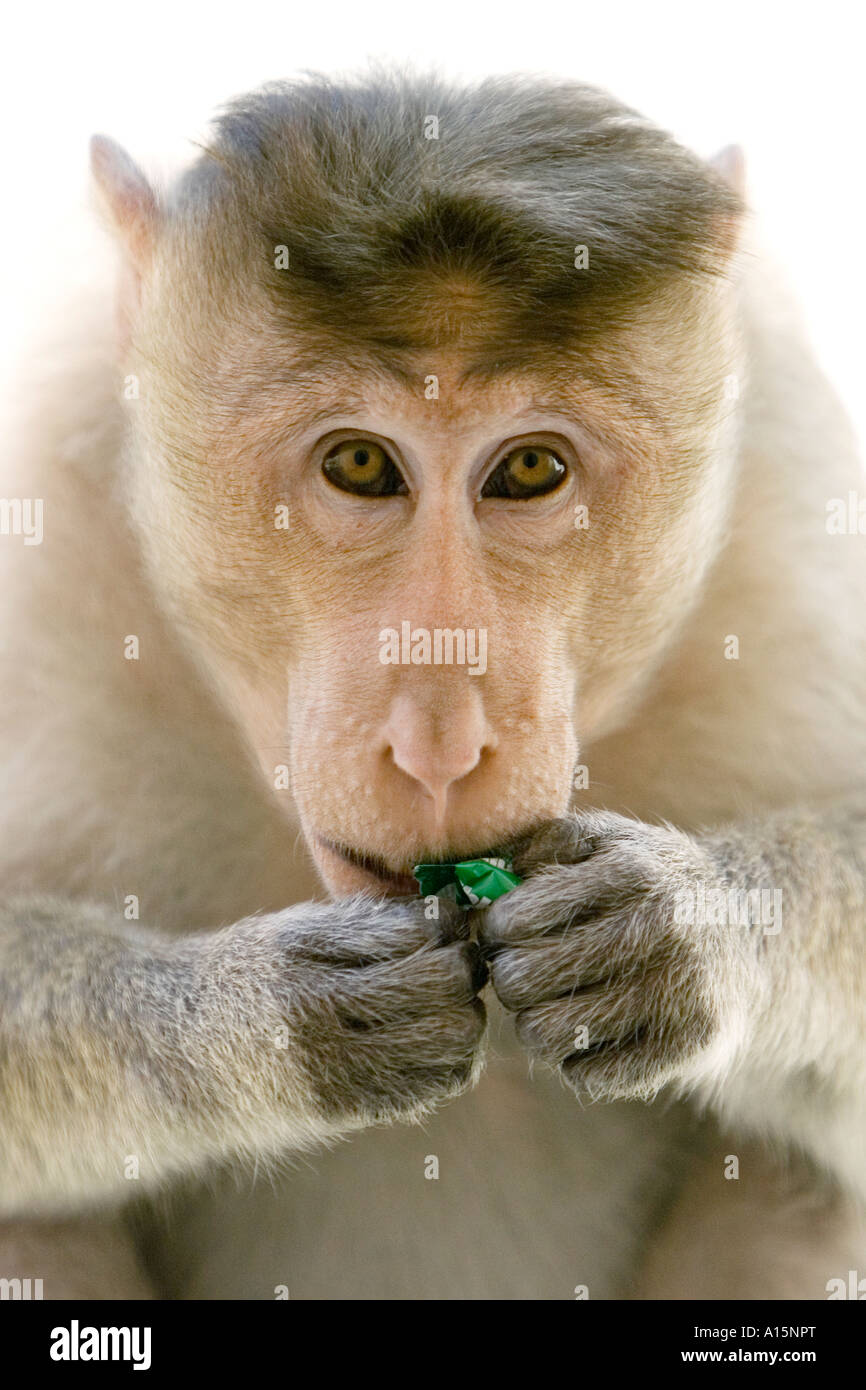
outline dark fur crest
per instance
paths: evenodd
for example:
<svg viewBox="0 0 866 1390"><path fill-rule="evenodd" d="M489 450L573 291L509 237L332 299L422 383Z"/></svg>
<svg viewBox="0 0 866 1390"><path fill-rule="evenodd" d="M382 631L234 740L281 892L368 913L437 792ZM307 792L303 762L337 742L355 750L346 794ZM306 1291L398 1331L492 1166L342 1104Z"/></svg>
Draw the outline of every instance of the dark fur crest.
<svg viewBox="0 0 866 1390"><path fill-rule="evenodd" d="M636 114L595 88L558 82L503 77L460 90L437 80L375 73L342 85L320 77L272 85L233 102L218 120L213 142L178 187L175 206L180 216L190 204L254 230L252 272L267 283L276 312L378 351L415 351L454 342L492 358L513 356L517 346L562 346L625 314L672 275L697 275L722 270L740 207L737 199L706 165ZM289 270L274 267L276 246L288 247ZM424 138L425 118L438 117L439 139ZM589 269L574 268L577 245L588 247Z"/></svg>

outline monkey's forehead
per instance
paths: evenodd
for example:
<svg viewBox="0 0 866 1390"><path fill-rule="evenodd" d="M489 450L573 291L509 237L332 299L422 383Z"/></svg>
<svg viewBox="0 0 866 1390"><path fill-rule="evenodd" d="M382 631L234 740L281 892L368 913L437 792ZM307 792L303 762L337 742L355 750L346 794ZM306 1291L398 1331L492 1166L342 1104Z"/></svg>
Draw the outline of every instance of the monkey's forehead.
<svg viewBox="0 0 866 1390"><path fill-rule="evenodd" d="M202 258L218 254L228 275L261 284L276 312L372 342L408 350L489 338L498 356L517 338L560 343L637 303L665 278L716 273L725 263L740 205L708 167L654 126L601 92L577 84L501 79L465 88L380 72L345 84L317 79L271 85L232 103L215 124L214 139L175 190L169 206L176 231Z"/></svg>

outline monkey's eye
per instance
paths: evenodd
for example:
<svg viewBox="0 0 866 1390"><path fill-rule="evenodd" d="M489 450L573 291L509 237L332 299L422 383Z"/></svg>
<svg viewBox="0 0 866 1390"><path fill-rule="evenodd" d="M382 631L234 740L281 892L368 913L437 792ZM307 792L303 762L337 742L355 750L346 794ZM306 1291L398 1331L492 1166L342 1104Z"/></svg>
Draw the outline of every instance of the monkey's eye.
<svg viewBox="0 0 866 1390"><path fill-rule="evenodd" d="M553 491L566 476L566 465L550 448L538 445L523 445L513 450L499 463L482 488L481 496L485 498L501 498L524 499L535 497Z"/></svg>
<svg viewBox="0 0 866 1390"><path fill-rule="evenodd" d="M399 471L389 456L381 446L371 440L347 440L339 443L329 452L322 464L323 473L333 485L344 491L359 495L370 496L406 495L408 489Z"/></svg>

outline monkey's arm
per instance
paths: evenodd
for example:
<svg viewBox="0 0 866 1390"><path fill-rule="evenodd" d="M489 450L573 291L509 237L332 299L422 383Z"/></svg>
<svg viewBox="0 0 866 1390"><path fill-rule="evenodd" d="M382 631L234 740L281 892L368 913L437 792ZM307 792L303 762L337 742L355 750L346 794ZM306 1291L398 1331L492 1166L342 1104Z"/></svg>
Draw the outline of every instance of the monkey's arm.
<svg viewBox="0 0 866 1390"><path fill-rule="evenodd" d="M650 1097L666 1084L713 1100L726 1119L799 1142L850 1184L866 1191L863 1153L866 1142L866 805L862 801L819 810L797 809L694 836L601 812L550 823L515 854L515 868L528 880L480 915L482 941L490 957L492 982L504 1005L517 1013L518 1032L528 1049L557 1066L575 1090L599 1098Z"/></svg>
<svg viewBox="0 0 866 1390"><path fill-rule="evenodd" d="M474 995L482 982L476 947L457 936L457 912L443 904L439 922L425 921L422 903L378 903L360 897L335 904L305 904L212 933L172 939L141 930L126 934L104 909L47 900L9 902L0 912L0 1211L41 1214L130 1197L139 1182L149 1188L171 1176L201 1169L208 1161L298 1148L370 1123L427 1113L435 1101L455 1094L476 1076L485 1011Z"/></svg>

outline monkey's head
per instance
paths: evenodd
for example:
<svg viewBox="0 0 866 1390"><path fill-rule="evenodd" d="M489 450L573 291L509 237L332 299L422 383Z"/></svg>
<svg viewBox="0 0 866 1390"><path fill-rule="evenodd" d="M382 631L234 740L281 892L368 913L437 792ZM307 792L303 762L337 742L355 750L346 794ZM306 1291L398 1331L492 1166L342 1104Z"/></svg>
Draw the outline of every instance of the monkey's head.
<svg viewBox="0 0 866 1390"><path fill-rule="evenodd" d="M129 253L121 304L130 437L126 471L132 512L162 598L237 719L271 784L285 763L308 843L331 890L412 891L412 862L491 850L568 806L579 750L629 716L693 604L722 540L734 447L732 399L738 352L730 270L741 203L717 174L629 110L587 87L497 80L467 91L377 76L350 86L317 81L272 87L233 104L218 122L212 144L166 197L158 200L137 168L108 140L94 142L94 169Z"/></svg>

